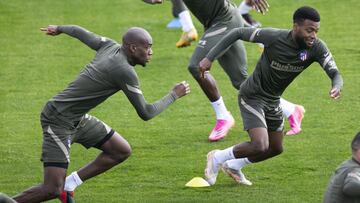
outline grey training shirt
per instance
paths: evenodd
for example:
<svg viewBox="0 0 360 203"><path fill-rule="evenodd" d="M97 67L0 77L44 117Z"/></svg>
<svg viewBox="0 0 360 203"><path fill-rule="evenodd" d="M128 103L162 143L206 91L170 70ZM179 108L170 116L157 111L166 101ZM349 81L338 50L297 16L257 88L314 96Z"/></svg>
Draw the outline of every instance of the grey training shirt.
<svg viewBox="0 0 360 203"><path fill-rule="evenodd" d="M297 43L293 40L291 30L268 28L259 29L253 28L236 28L229 33L208 53L207 58L212 61L221 54L221 52L231 45L234 42L239 39L251 42L264 44L264 50L259 60L253 73L241 86L240 91L242 96L260 98L269 101L278 100L286 88L297 76L314 62L318 62L327 74L332 79L332 87L342 88L343 81L332 55L324 42L319 39L315 40L314 44L311 48L305 49L300 48Z"/></svg>
<svg viewBox="0 0 360 203"><path fill-rule="evenodd" d="M78 39L91 48L96 51L96 57L88 64L84 68L74 81L69 84L67 88L55 96L49 101L49 105L51 105L66 119L77 120L93 108L100 104L109 97L120 90L122 90L136 110L138 114L142 119L146 120L150 119L160 113L169 105L174 102L177 96L174 92L171 92L164 97L153 104L148 104L145 99L140 88L138 77L133 67L129 64L126 56L122 50L121 45L110 39L96 35L78 26L69 25L67 26L58 26L59 31Z"/></svg>

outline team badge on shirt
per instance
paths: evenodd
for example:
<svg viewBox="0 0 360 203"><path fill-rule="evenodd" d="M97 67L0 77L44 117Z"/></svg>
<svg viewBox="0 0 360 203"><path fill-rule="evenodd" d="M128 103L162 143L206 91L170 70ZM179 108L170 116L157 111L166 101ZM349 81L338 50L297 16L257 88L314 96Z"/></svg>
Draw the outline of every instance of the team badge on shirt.
<svg viewBox="0 0 360 203"><path fill-rule="evenodd" d="M308 56L308 52L305 50L304 50L300 52L299 54L299 58L302 62L303 61L307 60Z"/></svg>

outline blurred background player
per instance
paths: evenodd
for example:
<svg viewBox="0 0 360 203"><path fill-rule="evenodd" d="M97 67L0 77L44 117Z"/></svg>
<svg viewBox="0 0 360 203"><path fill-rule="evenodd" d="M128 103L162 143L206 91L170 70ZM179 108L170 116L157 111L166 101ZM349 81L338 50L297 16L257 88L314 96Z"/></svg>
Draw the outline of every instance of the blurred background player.
<svg viewBox="0 0 360 203"><path fill-rule="evenodd" d="M293 28L288 30L286 29L264 28L238 28L234 29L217 43L214 47L200 63L200 70L202 77L206 76L206 72L209 71L213 61L228 47L239 39L255 43L260 43L264 44L264 50L258 62L254 71L248 79L241 85L238 98L244 128L248 133L250 141L240 143L223 150L214 150L209 152L207 158L207 163L205 171L205 177L211 185L215 184L218 171L220 166L231 177L238 183L251 185L251 182L247 180L241 170L244 166L254 163L260 162L279 155L283 152L283 132L284 122L282 108L280 108L280 97L293 80L314 62L318 62L324 71L331 80L331 87L329 94L332 99L339 99L343 84L343 80L334 60L331 53L323 41L317 38L317 34L320 28L320 14L313 8L305 6L296 10L293 15Z"/></svg>
<svg viewBox="0 0 360 203"><path fill-rule="evenodd" d="M338 166L333 175L327 187L324 198L324 203L355 203L360 202L360 132L358 132L353 139L351 143L352 157L344 162Z"/></svg>

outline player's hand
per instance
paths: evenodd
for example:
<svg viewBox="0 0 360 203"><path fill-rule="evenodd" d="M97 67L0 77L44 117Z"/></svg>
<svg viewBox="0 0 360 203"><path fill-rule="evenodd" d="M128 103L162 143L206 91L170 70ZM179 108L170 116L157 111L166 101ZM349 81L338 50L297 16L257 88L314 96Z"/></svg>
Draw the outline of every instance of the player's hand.
<svg viewBox="0 0 360 203"><path fill-rule="evenodd" d="M338 99L339 98L341 94L341 90L335 87L331 89L330 93L329 93L331 98L334 99Z"/></svg>
<svg viewBox="0 0 360 203"><path fill-rule="evenodd" d="M267 1L268 0L250 0L250 2L249 2L251 6L252 6L255 11L256 9L256 11L261 13L264 14L268 11L268 9L270 6Z"/></svg>
<svg viewBox="0 0 360 203"><path fill-rule="evenodd" d="M40 28L41 31L45 32L45 34L53 36L58 35L62 32L58 31L57 27L58 29L58 26L56 25L49 25L45 28Z"/></svg>
<svg viewBox="0 0 360 203"><path fill-rule="evenodd" d="M142 0L146 3L151 4L160 4L164 1L160 0Z"/></svg>
<svg viewBox="0 0 360 203"><path fill-rule="evenodd" d="M189 84L185 81L183 81L175 85L175 88L174 86L173 90L177 96L179 98L186 95L190 93L190 89Z"/></svg>
<svg viewBox="0 0 360 203"><path fill-rule="evenodd" d="M201 60L199 64L200 76L201 78L205 78L205 72L209 71L211 67L212 63L208 58L205 58Z"/></svg>

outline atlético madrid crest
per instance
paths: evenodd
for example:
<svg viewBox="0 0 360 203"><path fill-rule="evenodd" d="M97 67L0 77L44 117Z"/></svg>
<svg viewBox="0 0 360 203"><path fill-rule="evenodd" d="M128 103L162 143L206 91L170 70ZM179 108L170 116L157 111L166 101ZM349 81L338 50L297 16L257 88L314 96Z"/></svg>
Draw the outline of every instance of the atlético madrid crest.
<svg viewBox="0 0 360 203"><path fill-rule="evenodd" d="M308 56L308 52L305 50L304 50L300 52L299 54L299 58L302 62L303 61L307 60Z"/></svg>

